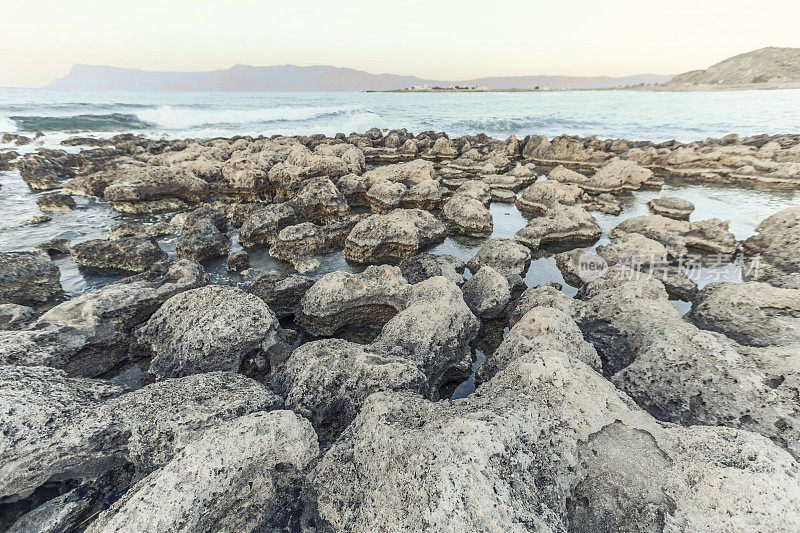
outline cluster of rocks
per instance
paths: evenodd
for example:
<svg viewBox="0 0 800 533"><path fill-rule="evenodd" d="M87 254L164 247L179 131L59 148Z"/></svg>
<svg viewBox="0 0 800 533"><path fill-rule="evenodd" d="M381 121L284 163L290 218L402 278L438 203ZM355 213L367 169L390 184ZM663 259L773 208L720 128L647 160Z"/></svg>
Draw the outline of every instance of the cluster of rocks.
<svg viewBox="0 0 800 533"><path fill-rule="evenodd" d="M800 362L800 208L788 208L760 222L753 237L739 243L722 220L688 220L693 207L675 198L659 198L649 205L655 214L622 220L601 247L583 249L602 235L592 211L619 213L618 195L661 184L650 168L627 155L647 148L615 142L592 144L593 157L581 159L588 145L570 138L495 141L482 135L451 139L442 134L371 130L360 136L156 141L119 135L77 155L40 154L36 179L70 192L103 198L125 213L179 212L167 223L119 224L105 238L74 244L52 241L31 252L0 253L0 531L300 531L447 530L458 531L761 530L800 529L800 384L796 370ZM761 276L743 283L711 283L699 289L680 265L689 248L730 256L741 250L761 256ZM531 218L512 238L489 238L468 261L424 251L449 235L484 236L493 232L491 202L513 202ZM59 270L48 257L69 252L80 266L126 270L136 274L44 309L60 291ZM254 247L295 266L296 274L268 273L238 287L211 284L201 261L228 256L228 271L246 273ZM524 277L546 245L559 246L554 262L578 295L569 298L556 283L527 287ZM320 255L337 250L361 268L311 277ZM539 182L531 160L586 162L576 170L557 165ZM168 258L155 239L177 233L176 258ZM477 389L466 397L451 400L455 390L472 379ZM674 299L693 302L689 314L681 315ZM69 201L43 196L42 206L67 205ZM43 171L49 158L67 170Z"/></svg>

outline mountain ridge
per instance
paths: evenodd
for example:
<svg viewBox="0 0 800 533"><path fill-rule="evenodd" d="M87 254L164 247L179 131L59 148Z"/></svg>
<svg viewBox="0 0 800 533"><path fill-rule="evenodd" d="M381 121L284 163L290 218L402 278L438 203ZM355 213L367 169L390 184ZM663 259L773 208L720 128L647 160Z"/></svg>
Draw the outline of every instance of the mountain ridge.
<svg viewBox="0 0 800 533"><path fill-rule="evenodd" d="M663 86L672 87L715 86L740 86L749 85L754 86L788 84L800 82L800 48L776 47L766 47L727 58L705 69L694 70L679 74Z"/></svg>
<svg viewBox="0 0 800 533"><path fill-rule="evenodd" d="M67 76L55 80L44 87L61 89L151 91L276 91L280 92L303 91L372 91L404 89L414 86L472 86L490 89L532 89L537 86L556 88L607 88L641 84L663 83L673 76L668 75L644 74L620 77L598 76L593 77L545 75L493 77L476 78L469 80L439 80L387 73L375 74L352 68L323 65L304 66L290 65L280 65L261 67L239 64L223 70L192 72L167 71L160 72L105 66L75 64Z"/></svg>

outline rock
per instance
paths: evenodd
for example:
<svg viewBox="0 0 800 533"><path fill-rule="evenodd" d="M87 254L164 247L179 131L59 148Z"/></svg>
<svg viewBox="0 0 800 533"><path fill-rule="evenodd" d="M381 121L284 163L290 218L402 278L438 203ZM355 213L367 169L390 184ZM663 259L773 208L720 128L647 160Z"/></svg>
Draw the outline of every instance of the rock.
<svg viewBox="0 0 800 533"><path fill-rule="evenodd" d="M437 159L454 159L459 155L452 141L445 137L439 137L434 143L428 154Z"/></svg>
<svg viewBox="0 0 800 533"><path fill-rule="evenodd" d="M484 266L464 284L462 290L465 302L470 309L479 319L496 319L504 315L511 299L511 288L506 277L490 266Z"/></svg>
<svg viewBox="0 0 800 533"><path fill-rule="evenodd" d="M561 291L562 287L560 283L551 282L533 287L528 289L522 294L509 314L508 319L509 326L512 326L521 320L524 315L532 309L539 307L545 307L558 310L570 316L575 316L577 312L577 308L581 306L581 302L572 298Z"/></svg>
<svg viewBox="0 0 800 533"><path fill-rule="evenodd" d="M527 187L516 201L517 208L521 211L533 214L535 216L542 216L551 208L558 204L569 205L573 205L579 202L584 193L582 189L576 185L561 183L553 179L535 183Z"/></svg>
<svg viewBox="0 0 800 533"><path fill-rule="evenodd" d="M294 274L286 274L271 273L265 274L254 280L246 291L258 297L266 303L279 319L293 315L297 312L300 302L307 291L316 282L310 277Z"/></svg>
<svg viewBox="0 0 800 533"><path fill-rule="evenodd" d="M48 215L36 215L25 220L24 223L27 225L36 225L48 222L52 220L52 217Z"/></svg>
<svg viewBox="0 0 800 533"><path fill-rule="evenodd" d="M481 201L465 194L455 193L453 197L444 204L442 211L442 217L453 233L462 234L472 236L482 236L491 234L493 227L493 219L491 214Z"/></svg>
<svg viewBox="0 0 800 533"><path fill-rule="evenodd" d="M226 271L234 273L240 273L250 268L250 261L248 253L242 249L241 251L233 252L229 257L226 264Z"/></svg>
<svg viewBox="0 0 800 533"><path fill-rule="evenodd" d="M133 237L115 240L95 239L71 245L70 253L77 264L84 267L104 269L115 269L133 272L143 272L155 264L168 258L167 254L152 240L148 238Z"/></svg>
<svg viewBox="0 0 800 533"><path fill-rule="evenodd" d="M32 252L0 252L0 304L9 303L24 305L30 305L45 302L61 291L60 278L60 271L56 265Z"/></svg>
<svg viewBox="0 0 800 533"><path fill-rule="evenodd" d="M752 346L787 346L793 344L800 344L800 290L774 287L766 283L758 282L739 283L710 283L699 292L689 316L702 328L722 333L741 344Z"/></svg>
<svg viewBox="0 0 800 533"><path fill-rule="evenodd" d="M397 209L385 215L375 214L357 223L346 239L344 254L348 260L358 263L395 262L414 255L427 246L443 241L447 232L445 226L428 212L417 209Z"/></svg>
<svg viewBox="0 0 800 533"><path fill-rule="evenodd" d="M68 212L76 206L76 202L71 196L60 193L51 193L39 197L37 200L37 204L41 211L47 213L59 213Z"/></svg>
<svg viewBox="0 0 800 533"><path fill-rule="evenodd" d="M208 283L208 278L200 265L190 260L174 260L158 263L144 273L120 280L57 305L42 315L32 327L25 331L0 332L0 364L45 365L63 369L71 376L99 377L116 368L127 360L131 333L139 325L146 321L166 299L178 293Z"/></svg>
<svg viewBox="0 0 800 533"><path fill-rule="evenodd" d="M230 250L230 243L227 237L223 233L227 227L227 219L223 213L207 206L192 210L186 217L183 223L180 237L176 245L176 254L180 257L201 261L212 258L227 255Z"/></svg>
<svg viewBox="0 0 800 533"><path fill-rule="evenodd" d="M295 321L314 336L330 336L350 324L363 328L368 327L381 327L400 310L405 308L410 288L399 268L387 265L367 267L365 271L359 274L352 274L342 271L333 272L325 275L307 290L300 303Z"/></svg>
<svg viewBox="0 0 800 533"><path fill-rule="evenodd" d="M161 469L144 478L90 525L86 532L117 531L138 531L215 530L260 531L273 527L283 527L298 512L296 500L306 467L319 453L316 436L309 422L290 411L280 411L254 413L237 418L207 431L176 454L174 458Z"/></svg>
<svg viewBox="0 0 800 533"><path fill-rule="evenodd" d="M270 245L275 239L281 229L297 222L297 217L293 208L287 203L269 205L257 211L247 218L242 225L239 234L239 238L242 245L246 247L252 247Z"/></svg>
<svg viewBox="0 0 800 533"><path fill-rule="evenodd" d="M514 203L517 198L516 194L512 191L507 189L493 188L490 190L492 202L493 201L504 203Z"/></svg>
<svg viewBox="0 0 800 533"><path fill-rule="evenodd" d="M490 266L505 276L517 275L524 276L530 264L532 256L530 249L513 239L499 238L493 238L484 243L472 259L466 265L474 275L484 266Z"/></svg>
<svg viewBox="0 0 800 533"><path fill-rule="evenodd" d="M792 457L757 435L729 429L662 425L636 407L599 374L563 353L548 351L523 355L468 399L433 403L410 393L375 393L366 400L359 414L309 474L305 495L308 501L307 524L323 531L353 530L540 531L657 530L697 530L709 527L767 529L777 520L792 527L800 523L798 478Z"/></svg>
<svg viewBox="0 0 800 533"><path fill-rule="evenodd" d="M756 234L747 239L742 243L744 252L751 257L758 256L758 267L749 273L749 278L760 279L775 285L796 288L800 288L800 225L800 207L791 207L778 212L764 220L755 228Z"/></svg>
<svg viewBox="0 0 800 533"><path fill-rule="evenodd" d="M559 166L550 173L549 179L577 185L585 191L591 194L611 193L616 194L628 193L639 189L653 178L653 173L648 169L642 167L630 160L623 160L615 157L599 168L591 178Z"/></svg>
<svg viewBox="0 0 800 533"><path fill-rule="evenodd" d="M438 181L432 180L425 180L410 187L405 193L401 199L400 206L405 208L429 210L435 210L441 208L442 197Z"/></svg>
<svg viewBox="0 0 800 533"><path fill-rule="evenodd" d="M290 262L298 272L305 273L319 268L320 264L318 256L341 249L347 236L358 222L364 218L362 215L355 215L325 226L320 226L309 222L288 226L281 230L269 250L271 256L280 260Z"/></svg>
<svg viewBox="0 0 800 533"><path fill-rule="evenodd" d="M289 203L300 220L324 224L336 221L349 214L349 208L344 196L328 177L317 177L305 181L295 197Z"/></svg>
<svg viewBox="0 0 800 533"><path fill-rule="evenodd" d="M71 245L69 240L66 239L54 238L39 244L35 248L37 252L44 252L50 257L60 255L65 255L69 254Z"/></svg>
<svg viewBox="0 0 800 533"><path fill-rule="evenodd" d="M679 220L688 220L691 214L694 210L694 204L684 199L676 197L662 197L649 200L648 205L651 211L656 214Z"/></svg>
<svg viewBox="0 0 800 533"><path fill-rule="evenodd" d="M590 211L598 211L613 215L619 215L622 211L622 207L617 199L614 195L607 193L596 195L584 195L581 202L584 208Z"/></svg>
<svg viewBox="0 0 800 533"><path fill-rule="evenodd" d="M367 201L372 212L384 214L389 212L398 206L408 190L406 186L400 182L384 181L379 181L366 192Z"/></svg>
<svg viewBox="0 0 800 533"><path fill-rule="evenodd" d="M233 373L214 372L156 383L126 394L123 388L103 380L66 377L62 371L46 367L0 366L0 426L5 437L0 452L3 467L0 471L0 499L11 501L27 498L45 482L61 480L93 480L128 463L133 465L136 478L141 478L168 463L174 455L209 429L223 422L249 413L274 409L282 404L279 398L258 382Z"/></svg>
<svg viewBox="0 0 800 533"><path fill-rule="evenodd" d="M166 301L135 334L135 346L130 349L134 356L152 358L148 372L157 380L215 371L243 372L249 375L265 375L269 370L269 359L273 352L278 357L283 357L285 348L278 338L280 327L276 317L267 304L257 297L232 287L210 285L179 293Z"/></svg>
<svg viewBox="0 0 800 533"><path fill-rule="evenodd" d="M465 281L463 276L465 265L462 261L453 255L445 254L440 255L427 253L422 253L405 259L398 265L404 278L411 284L415 284L430 278L438 276L443 276L460 287Z"/></svg>
<svg viewBox="0 0 800 533"><path fill-rule="evenodd" d="M555 244L572 245L593 242L601 236L602 232L596 220L588 211L578 206L567 206L559 205L549 210L542 216L531 219L524 229L515 232L515 239L533 250L537 249L544 244Z"/></svg>
<svg viewBox="0 0 800 533"><path fill-rule="evenodd" d="M572 359L583 362L597 372L602 370L600 359L594 347L583 338L583 334L569 315L557 309L548 307L533 307L516 321L498 348L487 356L476 372L475 381L477 386L490 380L493 376L507 367L510 363L528 354L533 354L552 350L566 354Z"/></svg>
<svg viewBox="0 0 800 533"><path fill-rule="evenodd" d="M679 221L659 215L646 215L630 218L620 223L611 233L612 238L620 237L627 233L637 233L661 243L665 246L671 258L680 258L686 255L686 247L699 249L726 255L733 255L738 246L735 238L728 229L729 222L716 219L711 219L693 222Z"/></svg>
<svg viewBox="0 0 800 533"><path fill-rule="evenodd" d="M108 185L101 190L102 197L111 202L118 211L134 214L176 210L203 201L209 191L208 183L186 168L167 166L151 166L145 167L135 166L116 170Z"/></svg>
<svg viewBox="0 0 800 533"><path fill-rule="evenodd" d="M50 190L60 188L61 186L60 179L74 176L74 171L69 168L56 158L37 153L24 154L15 164L18 169L22 178L31 189L36 190Z"/></svg>
<svg viewBox="0 0 800 533"><path fill-rule="evenodd" d="M25 328L36 319L37 315L34 309L26 306L10 303L0 304L0 330L19 330Z"/></svg>

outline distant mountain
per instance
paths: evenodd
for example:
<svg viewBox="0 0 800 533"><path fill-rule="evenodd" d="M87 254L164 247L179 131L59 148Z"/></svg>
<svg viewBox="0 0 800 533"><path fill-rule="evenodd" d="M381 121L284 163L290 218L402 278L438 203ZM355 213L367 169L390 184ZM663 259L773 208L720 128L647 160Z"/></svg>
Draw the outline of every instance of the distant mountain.
<svg viewBox="0 0 800 533"><path fill-rule="evenodd" d="M800 82L800 48L789 48L767 47L735 56L724 60L704 70L696 70L677 75L665 85L677 87L721 85L725 86L734 85L776 85Z"/></svg>
<svg viewBox="0 0 800 533"><path fill-rule="evenodd" d="M373 74L355 69L326 66L315 66L303 67L291 65L264 67L237 65L225 70L205 72L154 72L103 66L75 65L68 75L49 84L46 88L96 90L158 91L351 91L404 89L414 86L472 86L493 89L531 89L537 86L555 88L606 88L630 85L663 83L672 77L648 74L616 78L608 77L535 76L513 77L494 77L455 81L422 79L418 77L389 74Z"/></svg>

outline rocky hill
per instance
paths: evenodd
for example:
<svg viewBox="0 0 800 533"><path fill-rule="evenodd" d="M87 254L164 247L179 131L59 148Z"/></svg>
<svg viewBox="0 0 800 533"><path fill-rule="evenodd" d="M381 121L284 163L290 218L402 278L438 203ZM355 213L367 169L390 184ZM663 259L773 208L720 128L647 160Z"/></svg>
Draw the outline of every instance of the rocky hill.
<svg viewBox="0 0 800 533"><path fill-rule="evenodd" d="M762 86L800 83L800 48L788 48L768 47L735 56L720 62L704 70L696 70L677 75L665 85L672 87L756 85Z"/></svg>

